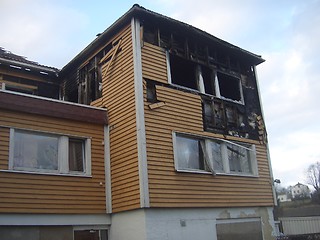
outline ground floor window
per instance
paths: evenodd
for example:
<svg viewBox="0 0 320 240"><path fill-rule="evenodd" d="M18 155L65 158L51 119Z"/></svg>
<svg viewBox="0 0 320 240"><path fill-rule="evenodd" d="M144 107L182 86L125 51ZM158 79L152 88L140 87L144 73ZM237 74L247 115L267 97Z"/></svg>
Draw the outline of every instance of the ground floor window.
<svg viewBox="0 0 320 240"><path fill-rule="evenodd" d="M238 219L218 220L217 223L216 227L217 235L217 240L248 240L246 239L255 240L263 240L261 221L260 218L253 218L251 219Z"/></svg>
<svg viewBox="0 0 320 240"><path fill-rule="evenodd" d="M80 137L61 135L54 133L50 133L30 130L12 129L10 131L10 136L9 169L12 170L28 172L56 173L61 174L91 175L91 140L87 137Z"/></svg>
<svg viewBox="0 0 320 240"><path fill-rule="evenodd" d="M181 133L173 133L174 157L176 170L181 171L211 173L216 174L218 173L223 174L250 175L257 176L257 166L255 146L250 144L224 140L225 139L217 139Z"/></svg>

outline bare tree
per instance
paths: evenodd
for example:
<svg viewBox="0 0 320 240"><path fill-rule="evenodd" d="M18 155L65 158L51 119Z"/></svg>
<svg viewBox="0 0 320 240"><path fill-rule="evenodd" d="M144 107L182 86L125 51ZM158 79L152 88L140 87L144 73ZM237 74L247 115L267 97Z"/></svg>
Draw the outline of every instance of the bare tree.
<svg viewBox="0 0 320 240"><path fill-rule="evenodd" d="M307 174L307 179L308 183L314 187L317 193L318 192L320 191L320 162L315 162L317 163L312 164L308 167Z"/></svg>

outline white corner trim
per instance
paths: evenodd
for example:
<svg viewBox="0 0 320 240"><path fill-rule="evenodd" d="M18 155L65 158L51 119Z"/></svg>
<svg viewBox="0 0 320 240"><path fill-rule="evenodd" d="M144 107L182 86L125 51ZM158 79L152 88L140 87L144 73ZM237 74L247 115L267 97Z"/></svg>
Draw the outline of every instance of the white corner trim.
<svg viewBox="0 0 320 240"><path fill-rule="evenodd" d="M110 150L110 128L109 126L105 126L104 129L104 150L105 170L105 182L106 202L106 207L107 213L112 213L112 204L111 177L111 169Z"/></svg>
<svg viewBox="0 0 320 240"><path fill-rule="evenodd" d="M168 50L166 50L166 59L167 71L167 75L168 83L171 84L172 84L171 74L170 59L170 55Z"/></svg>
<svg viewBox="0 0 320 240"><path fill-rule="evenodd" d="M150 206L149 197L148 181L147 162L146 138L145 127L143 89L142 67L141 58L141 52L140 29L140 21L132 17L131 24L133 51L134 75L135 95L136 117L137 138L138 156L139 174L140 194L140 204L141 208Z"/></svg>
<svg viewBox="0 0 320 240"><path fill-rule="evenodd" d="M272 167L271 163L271 159L270 155L268 139L266 143L267 158L268 162L269 172L271 179L271 186L273 194L274 205L276 206L278 205L277 200L276 192L274 184L274 179ZM259 103L263 120L265 120L263 108L262 103L262 101L260 89L258 78L256 68L257 67L253 66L253 69L255 77L257 88L259 100Z"/></svg>

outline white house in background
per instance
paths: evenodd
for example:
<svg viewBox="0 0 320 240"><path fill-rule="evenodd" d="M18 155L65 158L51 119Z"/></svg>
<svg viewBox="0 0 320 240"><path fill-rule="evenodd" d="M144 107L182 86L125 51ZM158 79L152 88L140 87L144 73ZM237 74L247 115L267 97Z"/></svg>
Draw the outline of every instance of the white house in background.
<svg viewBox="0 0 320 240"><path fill-rule="evenodd" d="M290 197L289 197L287 193L280 193L282 194L278 194L278 200L281 202L285 202L292 201Z"/></svg>
<svg viewBox="0 0 320 240"><path fill-rule="evenodd" d="M308 186L300 183L299 182L291 188L292 199L293 198L306 197L310 198L311 197L310 190Z"/></svg>

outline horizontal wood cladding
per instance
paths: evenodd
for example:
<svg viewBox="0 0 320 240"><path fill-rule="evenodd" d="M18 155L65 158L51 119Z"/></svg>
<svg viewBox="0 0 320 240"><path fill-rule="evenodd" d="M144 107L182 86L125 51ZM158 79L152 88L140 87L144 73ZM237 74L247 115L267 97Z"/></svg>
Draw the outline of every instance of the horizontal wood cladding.
<svg viewBox="0 0 320 240"><path fill-rule="evenodd" d="M104 147L103 145L104 135L103 125L39 115L0 109L0 204L0 212L5 213L77 213L81 214L90 213L106 213L105 177L104 162ZM10 128L14 128L40 131L75 136L87 137L91 138L91 161L92 177L70 176L34 173L14 172L8 170L9 152Z"/></svg>
<svg viewBox="0 0 320 240"><path fill-rule="evenodd" d="M145 78L165 83L169 82L168 81L167 73L166 54L164 50L164 49L146 42L144 42L144 46L142 48L142 62L143 78Z"/></svg>
<svg viewBox="0 0 320 240"><path fill-rule="evenodd" d="M47 116L51 117L55 117L80 121L96 123L107 124L107 116L106 111L87 107L74 104L70 104L65 102L49 100L50 99L39 98L0 91L0 108L4 109L13 110L29 113L38 114Z"/></svg>
<svg viewBox="0 0 320 240"><path fill-rule="evenodd" d="M135 209L140 207L140 198L139 177L137 145L136 119L135 102L133 54L131 31L131 27L127 26L117 37L122 39L120 46L121 51L116 54L112 62L106 62L102 67L102 102L102 106L108 108L108 113L110 128L110 146L112 189L112 211L117 212L127 210Z"/></svg>
<svg viewBox="0 0 320 240"><path fill-rule="evenodd" d="M273 206L273 199L271 185L271 181L267 157L266 146L256 141L249 140L232 137L228 137L229 140L245 141L256 145L258 167L259 177L252 177L228 175L219 174L215 176L210 174L188 173L175 171L173 151L172 131L182 132L200 135L210 137L218 137L223 138L222 135L204 132L202 122L202 111L201 100L199 96L163 86L156 86L157 100L165 103L165 105L158 108L151 109L147 106L151 103L145 102L145 116L147 147L148 171L149 190L151 207L239 207L262 206Z"/></svg>

